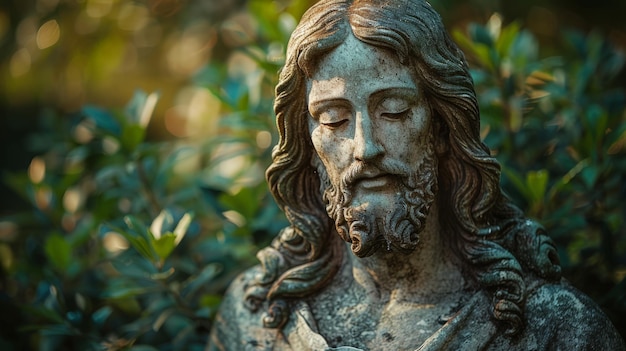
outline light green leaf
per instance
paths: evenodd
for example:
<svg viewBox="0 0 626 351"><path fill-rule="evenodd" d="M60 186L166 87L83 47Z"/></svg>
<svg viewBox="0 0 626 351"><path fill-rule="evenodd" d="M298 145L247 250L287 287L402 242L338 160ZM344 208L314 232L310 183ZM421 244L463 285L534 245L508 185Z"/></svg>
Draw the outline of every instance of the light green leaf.
<svg viewBox="0 0 626 351"><path fill-rule="evenodd" d="M125 286L115 285L117 286L111 287L104 292L103 297L105 298L118 299L122 299L135 296L144 294L150 291L149 287L137 286Z"/></svg>
<svg viewBox="0 0 626 351"><path fill-rule="evenodd" d="M167 259L176 246L176 235L171 232L167 232L162 234L161 238L155 238L152 243L154 250L161 261Z"/></svg>
<svg viewBox="0 0 626 351"><path fill-rule="evenodd" d="M519 33L520 25L518 22L513 22L503 28L496 42L496 49L500 57L504 57L508 56L511 47L518 33Z"/></svg>
<svg viewBox="0 0 626 351"><path fill-rule="evenodd" d="M164 271L157 272L150 275L150 278L154 280L164 280L168 278L174 274L175 270L172 266L168 270Z"/></svg>
<svg viewBox="0 0 626 351"><path fill-rule="evenodd" d="M526 181L531 197L532 202L535 203L542 201L545 195L548 182L549 174L547 170L543 169L538 171L531 171L527 173L526 177Z"/></svg>
<svg viewBox="0 0 626 351"><path fill-rule="evenodd" d="M129 124L123 127L121 141L124 148L131 151L135 149L144 139L146 134L146 129L140 125L136 124Z"/></svg>
<svg viewBox="0 0 626 351"><path fill-rule="evenodd" d="M207 294L208 295L203 295L200 299L200 305L206 307L213 308L217 308L221 302L222 300L221 296L217 295Z"/></svg>
<svg viewBox="0 0 626 351"><path fill-rule="evenodd" d="M167 224L172 222L173 218L170 212L166 210L162 210L156 218L155 218L150 226L150 232L155 239L159 239L161 236L163 231L163 227L164 221L166 224L165 228L169 227Z"/></svg>
<svg viewBox="0 0 626 351"><path fill-rule="evenodd" d="M185 213L178 223L175 229L174 228L174 233L176 237L175 240L175 245L178 245L183 238L187 232L188 228L191 223L193 217L193 213Z"/></svg>
<svg viewBox="0 0 626 351"><path fill-rule="evenodd" d="M145 128L150 121L156 104L159 98L159 94L155 92L148 94L142 90L137 90L130 101L127 105L124 112L126 113L129 124L134 124Z"/></svg>

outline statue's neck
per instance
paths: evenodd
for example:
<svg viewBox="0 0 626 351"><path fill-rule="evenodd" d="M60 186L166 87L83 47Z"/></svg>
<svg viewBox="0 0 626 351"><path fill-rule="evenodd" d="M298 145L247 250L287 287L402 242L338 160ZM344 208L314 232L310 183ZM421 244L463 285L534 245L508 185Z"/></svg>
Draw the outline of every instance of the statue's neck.
<svg viewBox="0 0 626 351"><path fill-rule="evenodd" d="M459 292L468 288L467 283L452 256L451 250L444 245L437 216L437 209L433 207L424 229L420 234L420 241L415 251L407 254L381 249L371 256L364 258L359 258L350 252L346 253L352 269L352 274L356 283L369 292L379 296L381 300L396 299L428 304L437 302L441 297Z"/></svg>

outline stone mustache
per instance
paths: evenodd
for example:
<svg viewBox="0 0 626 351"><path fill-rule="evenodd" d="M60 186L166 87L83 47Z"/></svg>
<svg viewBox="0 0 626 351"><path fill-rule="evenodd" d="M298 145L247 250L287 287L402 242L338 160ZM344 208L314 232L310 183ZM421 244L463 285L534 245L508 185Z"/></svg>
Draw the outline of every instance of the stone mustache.
<svg viewBox="0 0 626 351"><path fill-rule="evenodd" d="M213 328L207 350L625 350L623 342L610 322L593 302L562 279L556 250L541 225L528 219L499 189L500 167L480 138L480 118L475 91L465 58L444 29L439 16L425 0L322 0L308 10L292 35L276 92L275 110L280 139L273 152L273 161L266 175L272 193L290 223L258 257L262 264L243 273L229 288Z"/></svg>

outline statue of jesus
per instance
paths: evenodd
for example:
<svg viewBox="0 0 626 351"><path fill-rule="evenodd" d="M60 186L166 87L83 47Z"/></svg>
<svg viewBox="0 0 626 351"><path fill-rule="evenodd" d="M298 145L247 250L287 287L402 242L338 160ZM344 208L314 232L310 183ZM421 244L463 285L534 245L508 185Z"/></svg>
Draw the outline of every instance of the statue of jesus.
<svg viewBox="0 0 626 351"><path fill-rule="evenodd" d="M562 279L556 248L541 226L525 217L500 189L500 167L480 138L480 118L476 96L465 58L443 28L439 15L423 0L321 0L306 13L292 35L276 92L275 110L280 139L273 152L273 161L266 174L272 194L290 222L268 247L258 253L261 264L240 275L229 288L211 334L210 350L625 350L622 340L608 319L590 299Z"/></svg>

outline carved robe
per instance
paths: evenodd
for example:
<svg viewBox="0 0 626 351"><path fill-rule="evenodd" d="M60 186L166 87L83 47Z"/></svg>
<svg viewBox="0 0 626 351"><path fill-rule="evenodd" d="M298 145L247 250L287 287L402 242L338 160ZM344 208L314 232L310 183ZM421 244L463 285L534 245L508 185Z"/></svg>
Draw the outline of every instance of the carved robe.
<svg viewBox="0 0 626 351"><path fill-rule="evenodd" d="M521 333L512 337L506 337L490 313L491 305L489 296L482 291L474 292L447 321L421 345L416 345L408 350L430 351L439 350L569 350L626 350L622 340L611 323L593 301L564 281L552 283L537 279L527 282L527 296L524 308L524 328ZM221 350L361 350L347 345L329 343L317 330L313 316L307 302L302 301L295 304L286 326L281 329L263 328L262 323L262 310L254 313L243 306L243 289L259 268L253 268L239 277L231 286L216 320L208 347L208 351ZM383 342L370 350L388 350ZM294 333L299 335L297 343L290 342Z"/></svg>

